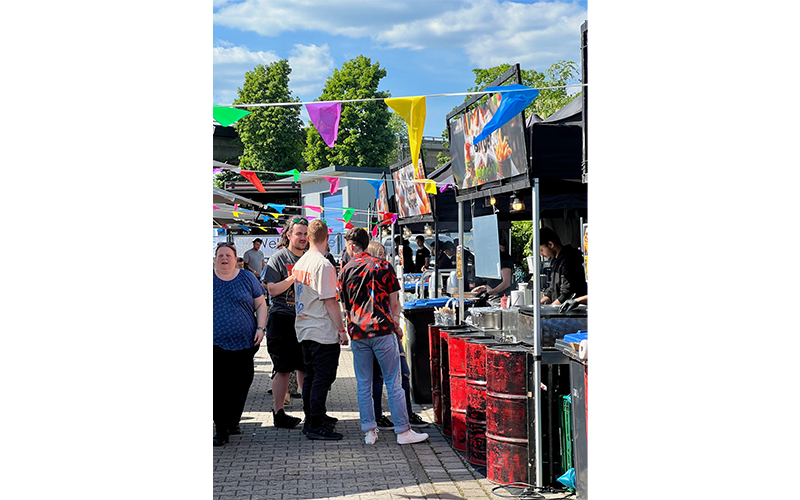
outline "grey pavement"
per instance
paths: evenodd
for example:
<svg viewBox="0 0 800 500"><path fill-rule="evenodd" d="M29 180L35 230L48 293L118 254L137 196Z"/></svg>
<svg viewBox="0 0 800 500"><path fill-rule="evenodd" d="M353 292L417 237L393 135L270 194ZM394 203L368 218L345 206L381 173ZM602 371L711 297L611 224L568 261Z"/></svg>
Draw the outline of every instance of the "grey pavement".
<svg viewBox="0 0 800 500"><path fill-rule="evenodd" d="M339 419L336 429L345 436L341 441L317 441L306 439L299 427L291 430L275 428L272 423L271 364L264 344L255 356L256 371L241 423L243 434L231 436L229 444L213 448L213 499L218 500L238 499L258 500L331 499L457 499L516 498L521 489L503 488L493 492L496 485L486 479L484 468L470 466L463 454L453 449L433 421L433 412L430 405L414 405L415 410L432 425L416 431L429 433L428 441L411 445L398 445L393 431L379 431L376 445L366 445L360 428L352 354L349 347L342 348L337 378L328 397L328 414ZM291 415L303 418L301 399L295 399L284 409ZM390 415L384 389L383 414ZM549 495L545 498L563 498L563 495Z"/></svg>

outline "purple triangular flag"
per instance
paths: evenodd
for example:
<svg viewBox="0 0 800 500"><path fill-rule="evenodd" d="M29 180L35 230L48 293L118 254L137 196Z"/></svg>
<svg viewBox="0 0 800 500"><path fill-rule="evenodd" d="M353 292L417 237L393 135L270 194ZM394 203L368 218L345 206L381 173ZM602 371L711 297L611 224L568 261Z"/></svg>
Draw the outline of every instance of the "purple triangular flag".
<svg viewBox="0 0 800 500"><path fill-rule="evenodd" d="M341 102L333 103L307 103L306 106L310 119L324 141L329 147L333 147L337 138L341 111Z"/></svg>

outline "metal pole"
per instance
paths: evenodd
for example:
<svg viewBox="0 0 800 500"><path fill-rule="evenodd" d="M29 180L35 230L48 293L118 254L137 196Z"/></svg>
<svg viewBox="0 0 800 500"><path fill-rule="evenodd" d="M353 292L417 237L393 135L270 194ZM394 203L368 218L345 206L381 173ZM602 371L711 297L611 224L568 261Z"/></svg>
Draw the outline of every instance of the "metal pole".
<svg viewBox="0 0 800 500"><path fill-rule="evenodd" d="M466 263L464 257L464 206L463 208L464 202L462 201L458 203L458 219L459 249L458 247L459 254L458 259L461 265L458 270L460 274L458 281L459 305L459 324L463 324L464 320L465 298L464 300L465 290L465 273Z"/></svg>
<svg viewBox="0 0 800 500"><path fill-rule="evenodd" d="M543 485L542 474L543 459L542 454L542 431L541 418L542 414L541 395L541 361L542 353L540 320L541 316L539 299L540 279L538 265L539 259L536 259L537 267L534 273L532 299L534 314L534 330L533 334L534 346L534 381L535 431L536 487L540 489ZM534 178L532 209L532 217L533 223L532 232L533 252L534 256L539 256L539 178Z"/></svg>

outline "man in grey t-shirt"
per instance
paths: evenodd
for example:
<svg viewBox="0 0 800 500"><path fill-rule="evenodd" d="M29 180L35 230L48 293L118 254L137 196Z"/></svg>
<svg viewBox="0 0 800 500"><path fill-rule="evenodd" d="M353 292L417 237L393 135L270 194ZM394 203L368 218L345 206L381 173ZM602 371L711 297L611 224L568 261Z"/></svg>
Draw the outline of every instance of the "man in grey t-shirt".
<svg viewBox="0 0 800 500"><path fill-rule="evenodd" d="M243 255L243 260L245 264L245 269L248 269L256 273L256 276L260 277L261 275L264 263L265 257L260 248L263 242L260 238L256 238L253 242L253 247L245 252Z"/></svg>
<svg viewBox="0 0 800 500"><path fill-rule="evenodd" d="M304 253L307 243L307 231L308 223L306 219L299 217L288 221L283 230L289 244L272 255L267 264L264 281L271 299L271 304L267 324L267 349L272 361L274 376L272 385L273 393L273 424L277 427L294 429L302 420L288 415L284 412L284 400L288 386L291 372L296 370L298 383L302 388L305 375L302 350L295 333L295 299L294 278L292 274L293 267Z"/></svg>

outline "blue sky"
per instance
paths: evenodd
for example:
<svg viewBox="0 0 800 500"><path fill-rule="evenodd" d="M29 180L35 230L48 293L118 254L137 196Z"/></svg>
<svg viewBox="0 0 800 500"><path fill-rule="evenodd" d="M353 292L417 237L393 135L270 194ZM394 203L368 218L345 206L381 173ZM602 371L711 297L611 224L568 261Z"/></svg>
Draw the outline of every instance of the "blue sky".
<svg viewBox="0 0 800 500"><path fill-rule="evenodd" d="M231 104L243 82L245 73L257 65L288 58L292 70L290 90L304 102L318 98L327 77L344 63L362 53L387 70L387 76L381 81L380 90L389 91L394 97L463 92L475 83L472 68L488 68L505 62L521 64L522 68L543 71L558 60L580 61L580 25L588 19L586 1L570 2L558 1L438 0L397 2L374 0L214 0L214 104ZM446 113L465 99L461 96L427 98L426 136L439 136L444 129Z"/></svg>

